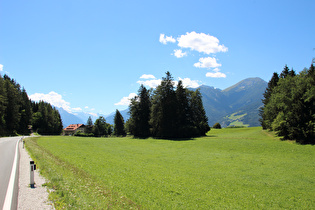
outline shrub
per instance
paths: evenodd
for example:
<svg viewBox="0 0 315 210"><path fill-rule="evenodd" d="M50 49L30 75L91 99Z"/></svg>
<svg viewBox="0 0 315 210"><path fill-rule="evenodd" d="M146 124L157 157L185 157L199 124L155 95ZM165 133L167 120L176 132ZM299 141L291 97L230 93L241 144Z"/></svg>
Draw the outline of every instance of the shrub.
<svg viewBox="0 0 315 210"><path fill-rule="evenodd" d="M220 123L215 123L213 126L213 128L217 129L221 129L221 127Z"/></svg>

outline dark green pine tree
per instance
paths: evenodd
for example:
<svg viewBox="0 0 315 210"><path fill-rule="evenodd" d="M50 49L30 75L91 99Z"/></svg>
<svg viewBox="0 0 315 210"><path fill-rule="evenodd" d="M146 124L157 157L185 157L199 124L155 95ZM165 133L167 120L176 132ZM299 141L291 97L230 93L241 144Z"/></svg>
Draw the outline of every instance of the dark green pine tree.
<svg viewBox="0 0 315 210"><path fill-rule="evenodd" d="M269 116L266 115L266 113L264 113L264 109L265 107L268 103L270 99L273 89L276 87L279 80L279 78L278 73L274 72L272 77L271 79L268 83L268 85L263 95L265 97L262 99L263 105L260 109L260 111L259 115L261 116L260 121L263 129L270 129L271 127L271 123L269 122L273 120L270 119L274 119L275 115Z"/></svg>
<svg viewBox="0 0 315 210"><path fill-rule="evenodd" d="M290 76L290 72L289 69L287 65L286 64L283 70L280 75L280 78L286 78L289 74Z"/></svg>
<svg viewBox="0 0 315 210"><path fill-rule="evenodd" d="M208 124L208 119L205 112L202 101L202 96L198 88L197 90L192 93L191 100L191 109L193 118L194 126L197 128L198 134L196 135L201 136L205 136L208 131L210 131L210 127Z"/></svg>
<svg viewBox="0 0 315 210"><path fill-rule="evenodd" d="M20 119L20 114L19 112L21 99L21 95L19 94L20 90L20 86L12 79L12 80L6 75L4 75L6 93L7 95L7 104L4 118L5 118L6 125L6 129L9 135L10 134L14 134L18 131Z"/></svg>
<svg viewBox="0 0 315 210"><path fill-rule="evenodd" d="M149 137L150 135L150 126L149 122L150 118L150 112L151 104L150 91L146 89L143 85L141 85L138 92L138 96L137 96L133 99L132 99L129 107L130 119L128 120L129 126L129 130L135 137L144 138Z"/></svg>
<svg viewBox="0 0 315 210"><path fill-rule="evenodd" d="M91 116L89 116L86 124L86 133L92 133L93 126L93 122Z"/></svg>
<svg viewBox="0 0 315 210"><path fill-rule="evenodd" d="M125 136L126 134L124 126L124 121L123 117L119 111L120 110L116 109L116 113L114 119L114 135L119 136Z"/></svg>
<svg viewBox="0 0 315 210"><path fill-rule="evenodd" d="M6 130L5 113L7 105L7 96L5 86L5 82L2 76L0 74L0 136L4 136L6 134Z"/></svg>
<svg viewBox="0 0 315 210"><path fill-rule="evenodd" d="M18 132L20 134L29 134L30 130L29 129L29 125L31 125L32 113L31 102L24 88L23 87L21 94L22 101L21 99L20 114L21 115Z"/></svg>
<svg viewBox="0 0 315 210"><path fill-rule="evenodd" d="M192 114L190 106L190 99L191 91L185 88L184 87L181 80L178 83L176 90L177 106L177 136L180 137L189 137L197 135L196 129L193 125L193 121Z"/></svg>
<svg viewBox="0 0 315 210"><path fill-rule="evenodd" d="M155 90L152 98L151 115L150 124L152 128L152 136L160 138L175 138L177 133L176 131L177 121L176 95L174 88L174 84L173 79L170 73L166 71L166 77L163 77L161 83Z"/></svg>

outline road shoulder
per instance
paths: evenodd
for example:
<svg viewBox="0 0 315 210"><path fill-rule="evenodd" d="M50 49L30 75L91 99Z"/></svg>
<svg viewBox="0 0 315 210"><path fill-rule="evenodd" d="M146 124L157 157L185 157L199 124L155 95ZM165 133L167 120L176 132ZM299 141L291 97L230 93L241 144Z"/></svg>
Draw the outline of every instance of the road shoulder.
<svg viewBox="0 0 315 210"><path fill-rule="evenodd" d="M52 203L48 201L48 196L49 194L46 187L42 186L47 181L39 174L38 170L34 171L35 189L30 187L30 161L32 160L27 152L23 147L22 141L19 145L20 156L19 173L19 182L18 205L18 209L54 209Z"/></svg>

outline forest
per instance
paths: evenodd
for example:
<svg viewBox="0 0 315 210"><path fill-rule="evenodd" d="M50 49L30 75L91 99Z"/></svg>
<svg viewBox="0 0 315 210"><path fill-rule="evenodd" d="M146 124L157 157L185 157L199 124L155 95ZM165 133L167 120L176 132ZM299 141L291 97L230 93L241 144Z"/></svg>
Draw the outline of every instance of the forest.
<svg viewBox="0 0 315 210"><path fill-rule="evenodd" d="M40 134L51 135L59 135L62 131L63 126L61 118L59 112L53 107L48 103L42 101L38 102L31 101L28 97L25 89L20 86L15 80L6 75L0 75L0 136L21 135L28 135L32 131L36 132Z"/></svg>
<svg viewBox="0 0 315 210"><path fill-rule="evenodd" d="M296 140L296 142L303 144L315 144L315 74L314 65L312 64L309 69L306 68L298 74L292 69L290 70L286 65L280 74L275 72L269 82L264 94L263 105L260 111L261 120L261 124L264 130L265 129L273 131L284 140Z"/></svg>

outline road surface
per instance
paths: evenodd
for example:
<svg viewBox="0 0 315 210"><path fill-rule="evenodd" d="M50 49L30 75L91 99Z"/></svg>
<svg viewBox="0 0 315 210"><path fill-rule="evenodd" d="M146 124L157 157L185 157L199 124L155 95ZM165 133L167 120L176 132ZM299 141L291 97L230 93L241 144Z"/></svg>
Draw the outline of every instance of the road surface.
<svg viewBox="0 0 315 210"><path fill-rule="evenodd" d="M8 206L12 209L16 209L17 207L18 184L18 175L19 169L18 171L19 155L18 157L19 151L16 157L16 149L17 143L22 137L5 137L0 139L0 209L6 210ZM14 163L15 158L16 160L16 166L17 170L12 170ZM9 187L10 179L13 188ZM16 172L14 173L11 176L11 172ZM6 208L4 205L6 200ZM6 199L7 196L7 201Z"/></svg>

